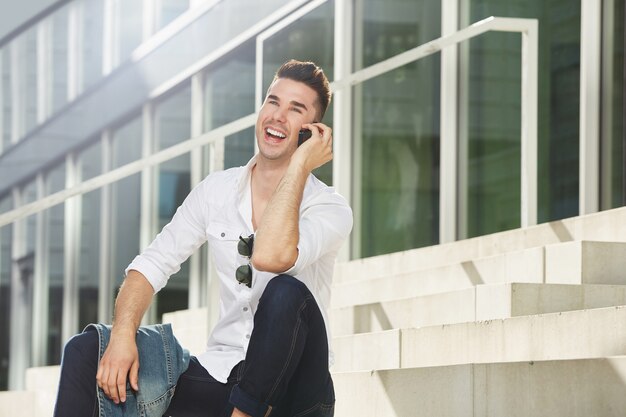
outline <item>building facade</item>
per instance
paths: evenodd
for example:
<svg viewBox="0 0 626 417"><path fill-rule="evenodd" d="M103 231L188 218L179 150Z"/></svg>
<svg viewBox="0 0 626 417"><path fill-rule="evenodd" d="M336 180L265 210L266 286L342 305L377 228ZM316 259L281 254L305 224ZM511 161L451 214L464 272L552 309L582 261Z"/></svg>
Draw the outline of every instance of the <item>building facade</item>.
<svg viewBox="0 0 626 417"><path fill-rule="evenodd" d="M345 261L467 238L622 206L626 198L626 136L624 130L624 0L262 0L73 0L60 2L0 41L0 333L9 336L0 339L0 389L20 389L26 367L59 364L63 342L90 322L111 322L115 294L127 264L165 225L191 188L211 172L245 164L255 152L254 117L276 68L289 58L315 61L324 68L336 92L324 122L334 127L335 159L316 174L348 198L355 212L355 229L341 256ZM210 305L217 312L210 252L203 246L156 297L147 321L157 321L164 312ZM487 32L472 36L470 25L478 22ZM514 19L486 20L491 16Z"/></svg>

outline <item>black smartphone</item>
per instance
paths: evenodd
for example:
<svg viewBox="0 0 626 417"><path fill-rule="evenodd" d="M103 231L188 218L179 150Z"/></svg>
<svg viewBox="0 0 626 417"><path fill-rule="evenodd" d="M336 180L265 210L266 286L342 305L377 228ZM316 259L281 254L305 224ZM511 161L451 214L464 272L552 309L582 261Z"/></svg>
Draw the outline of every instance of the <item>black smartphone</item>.
<svg viewBox="0 0 626 417"><path fill-rule="evenodd" d="M298 147L312 136L312 134L311 130L307 129L302 129L299 131L298 138Z"/></svg>

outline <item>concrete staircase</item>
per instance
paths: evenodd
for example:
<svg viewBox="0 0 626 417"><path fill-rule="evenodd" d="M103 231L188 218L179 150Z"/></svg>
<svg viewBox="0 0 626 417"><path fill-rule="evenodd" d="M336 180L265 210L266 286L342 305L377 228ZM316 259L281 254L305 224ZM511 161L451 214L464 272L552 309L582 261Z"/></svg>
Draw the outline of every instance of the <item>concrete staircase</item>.
<svg viewBox="0 0 626 417"><path fill-rule="evenodd" d="M592 215L435 246L337 264L330 317L336 363L332 369L337 397L335 416L443 416L552 416L626 416L626 231L626 207ZM56 378L44 373L55 372L53 367L28 370L39 385L30 384L26 392L0 393L0 416L51 416L50 393ZM195 354L202 351L209 332L208 309L198 309L165 314L162 321L171 322L178 339ZM11 402L22 401L34 406L32 411L11 412L6 399L12 395Z"/></svg>
<svg viewBox="0 0 626 417"><path fill-rule="evenodd" d="M625 416L626 410L626 259L624 209L432 247L355 261L338 265L331 314L336 364L333 369L337 397L336 416L597 416Z"/></svg>

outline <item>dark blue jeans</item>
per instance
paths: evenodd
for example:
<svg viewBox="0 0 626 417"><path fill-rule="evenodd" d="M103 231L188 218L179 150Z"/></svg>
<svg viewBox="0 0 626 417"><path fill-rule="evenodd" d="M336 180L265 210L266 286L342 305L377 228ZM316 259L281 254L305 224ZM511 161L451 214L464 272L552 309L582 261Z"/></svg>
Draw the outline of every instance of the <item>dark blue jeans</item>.
<svg viewBox="0 0 626 417"><path fill-rule="evenodd" d="M334 411L334 388L328 369L328 348L326 331L322 316L312 295L305 285L291 276L280 275L270 281L261 298L254 319L254 326L245 360L234 368L226 384L216 381L193 357L187 370L179 378L173 398L165 415L175 417L213 416L218 417L230 416L234 406L254 417L271 416L275 417L332 416ZM98 338L96 332L86 332L68 342L65 348L58 397L55 412L55 417L86 416L97 415L95 378L98 362Z"/></svg>

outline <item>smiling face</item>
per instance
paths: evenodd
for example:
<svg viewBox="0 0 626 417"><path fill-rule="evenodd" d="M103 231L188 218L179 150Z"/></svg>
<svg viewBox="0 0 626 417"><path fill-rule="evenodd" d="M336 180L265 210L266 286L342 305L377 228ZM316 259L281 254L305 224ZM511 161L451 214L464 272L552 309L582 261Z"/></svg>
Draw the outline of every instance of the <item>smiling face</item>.
<svg viewBox="0 0 626 417"><path fill-rule="evenodd" d="M317 111L317 95L315 91L304 83L285 78L277 78L269 88L265 101L259 112L256 125L256 134L260 156L273 161L288 161L292 154L297 148L298 133L303 124L315 121Z"/></svg>

